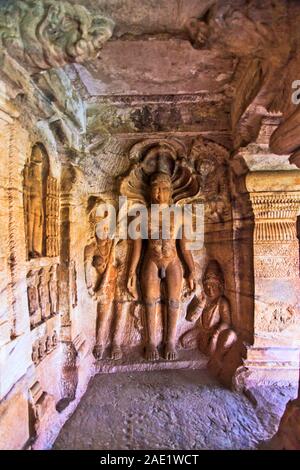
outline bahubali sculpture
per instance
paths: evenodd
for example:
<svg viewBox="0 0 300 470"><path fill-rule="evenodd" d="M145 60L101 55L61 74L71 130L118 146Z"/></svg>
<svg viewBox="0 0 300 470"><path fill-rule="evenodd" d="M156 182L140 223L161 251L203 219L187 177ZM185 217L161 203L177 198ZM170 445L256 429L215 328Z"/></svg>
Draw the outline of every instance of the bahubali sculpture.
<svg viewBox="0 0 300 470"><path fill-rule="evenodd" d="M176 360L176 342L177 324L180 312L180 304L183 281L183 269L176 245L177 236L174 232L169 239L162 239L162 221L158 222L158 227L148 226L149 234L147 246L140 276L141 288L145 304L148 334L148 342L146 346L146 359L151 361L159 359L157 344L157 305L161 300L161 281L165 280L167 293L166 298L167 318L165 348L164 355L167 360ZM153 175L150 182L151 189L150 199L152 204L158 204L162 210L162 217L164 217L164 208L168 208L171 202L172 184L170 176L162 171ZM136 291L137 267L141 257L142 245L142 239L137 239L134 244L131 264L129 270L128 289L136 298ZM190 290L194 289L195 282L194 277L194 262L191 254L186 248L186 241L182 238L179 243L182 256L188 267L188 279ZM159 237L158 239L152 239L150 231L153 227Z"/></svg>
<svg viewBox="0 0 300 470"><path fill-rule="evenodd" d="M111 37L114 26L113 21L99 15L92 16L84 6L71 4L67 1L47 0L19 0L11 2L5 2L0 8L0 46L2 50L6 50L10 56L26 68L34 72L51 68L57 68L72 62L80 62L97 57L104 43Z"/></svg>
<svg viewBox="0 0 300 470"><path fill-rule="evenodd" d="M138 237L133 243L132 256L128 274L128 289L134 299L138 299L138 283L140 286L146 313L147 339L145 350L145 358L150 361L159 360L158 343L158 305L165 302L164 347L164 357L168 360L176 360L177 325L181 310L181 300L184 277L184 268L189 289L193 291L195 287L195 271L193 257L187 246L187 241L183 230L182 223L171 222L169 234L163 232L163 223L170 214L170 206L184 198L188 201L188 197L197 195L198 185L185 161L176 162L176 151L170 142L155 142L148 150L146 145L146 154L143 162L134 169L134 174L125 180L122 187L123 194L128 194L134 197L133 189L135 182L137 194L144 187L143 198L148 209L148 231L145 251L142 255L142 238ZM155 222L151 216L150 205L155 204L159 209L160 215Z"/></svg>
<svg viewBox="0 0 300 470"><path fill-rule="evenodd" d="M204 353L210 356L216 374L221 370L223 361L226 354L236 341L237 336L232 326L230 303L224 295L224 277L219 263L212 259L208 264L203 277L203 285L204 291L200 297L194 298L188 309L186 320L193 321L197 320L196 326L181 337L181 343L184 348L189 348L198 347Z"/></svg>

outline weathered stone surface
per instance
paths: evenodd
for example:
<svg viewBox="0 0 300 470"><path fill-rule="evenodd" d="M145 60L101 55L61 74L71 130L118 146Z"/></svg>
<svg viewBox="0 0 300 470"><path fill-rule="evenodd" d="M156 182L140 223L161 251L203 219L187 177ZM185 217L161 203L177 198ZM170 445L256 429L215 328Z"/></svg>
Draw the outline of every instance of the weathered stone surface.
<svg viewBox="0 0 300 470"><path fill-rule="evenodd" d="M292 101L295 80L299 80L300 8L297 1L176 1L90 0L80 7L76 1L22 0L0 3L1 62L0 95L0 447L43 449L51 446L60 429L77 406L93 374L101 372L115 373L115 377L100 375L92 382L90 394L78 410L74 443L63 437L60 445L113 446L107 412L111 396L116 402L128 384L128 390L120 400L125 430L117 428L117 442L122 447L167 445L171 448L252 448L275 433L287 399L291 399L276 437L279 447L297 448L299 439L290 432L300 414L294 386L298 380L300 339L299 248L300 181L299 176L299 104ZM203 209L203 245L189 251L186 240L178 242L161 236L162 221L157 222L158 239L148 241L96 239L97 223L105 217L97 212L102 202L118 206L119 196L127 196L130 208L136 203L159 202L169 209L171 204L198 203ZM91 418L91 426L97 426L86 408L100 410L104 434L87 443L81 442L80 425ZM220 388L201 371L170 372L165 369L202 369L207 367L228 387L234 386L251 398L252 406L244 397ZM133 394L135 376L141 381L141 390ZM144 391L152 406L145 412ZM199 314L199 321L191 324L192 312Z"/></svg>
<svg viewBox="0 0 300 470"><path fill-rule="evenodd" d="M282 409L282 404L288 400L289 394L280 397L280 391L276 394L278 402L273 399L270 407L270 388L265 395L269 408L256 410L250 401L242 395L223 389L204 372L198 371L164 371L162 372L138 373L111 375L98 375L91 382L85 396L70 420L66 423L54 445L53 449L123 449L199 449L255 449L261 440L268 438L276 429ZM267 416L272 409L272 420ZM84 427L85 433L80 432Z"/></svg>

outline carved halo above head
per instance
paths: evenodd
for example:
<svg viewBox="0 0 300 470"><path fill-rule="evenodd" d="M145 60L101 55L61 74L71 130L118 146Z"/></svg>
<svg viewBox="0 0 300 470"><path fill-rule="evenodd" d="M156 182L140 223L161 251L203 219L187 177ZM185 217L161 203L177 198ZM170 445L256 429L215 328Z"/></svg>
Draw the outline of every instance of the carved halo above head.
<svg viewBox="0 0 300 470"><path fill-rule="evenodd" d="M186 147L181 143L174 139L152 140L150 139L134 145L129 153L130 159L136 162L131 168L126 176L121 179L120 193L136 203L140 203L144 204L148 202L149 186L152 178L156 175L164 176L172 186L172 199L174 203L180 203L188 201L196 197L199 191L199 184L197 180L196 175L186 158Z"/></svg>

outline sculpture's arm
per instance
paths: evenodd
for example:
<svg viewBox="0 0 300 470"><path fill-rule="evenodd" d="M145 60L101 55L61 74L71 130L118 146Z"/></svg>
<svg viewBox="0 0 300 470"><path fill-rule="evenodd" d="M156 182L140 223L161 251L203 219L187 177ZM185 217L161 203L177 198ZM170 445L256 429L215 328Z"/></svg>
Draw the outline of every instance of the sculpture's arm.
<svg viewBox="0 0 300 470"><path fill-rule="evenodd" d="M188 280L189 288L193 291L194 291L196 287L195 276L195 267L193 258L190 250L187 249L187 240L183 237L182 237L179 242L183 258L187 266L189 271Z"/></svg>
<svg viewBox="0 0 300 470"><path fill-rule="evenodd" d="M232 328L231 316L231 312L230 307L228 300L224 297L222 299L222 303L220 311L221 321L222 326L223 324L223 328L222 328L223 330L225 325L226 326L229 328Z"/></svg>
<svg viewBox="0 0 300 470"><path fill-rule="evenodd" d="M138 238L138 239L134 240L132 245L131 262L129 266L128 279L127 288L130 294L136 299L138 295L137 294L137 277L136 272L139 261L141 256L142 246L142 239Z"/></svg>
<svg viewBox="0 0 300 470"><path fill-rule="evenodd" d="M192 301L189 305L187 309L187 313L186 318L187 321L193 322L199 319L201 316L206 303L206 298L204 293L203 291L199 297L195 296Z"/></svg>
<svg viewBox="0 0 300 470"><path fill-rule="evenodd" d="M138 238L139 239L134 240L132 246L131 258L131 262L129 266L129 276L136 274L136 270L140 259L142 247L142 239Z"/></svg>
<svg viewBox="0 0 300 470"><path fill-rule="evenodd" d="M84 263L85 279L87 288L90 295L93 296L95 295L94 289L92 276L92 272L93 266L92 268L93 254L93 250L91 245L90 245L85 248L84 253Z"/></svg>

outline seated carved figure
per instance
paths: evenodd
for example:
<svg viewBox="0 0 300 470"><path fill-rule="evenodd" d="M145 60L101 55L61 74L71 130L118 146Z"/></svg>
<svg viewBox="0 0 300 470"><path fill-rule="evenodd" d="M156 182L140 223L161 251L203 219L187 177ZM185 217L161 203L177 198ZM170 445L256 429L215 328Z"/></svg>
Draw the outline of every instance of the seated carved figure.
<svg viewBox="0 0 300 470"><path fill-rule="evenodd" d="M197 320L194 328L184 334L181 338L181 343L184 348L189 348L198 347L204 353L209 355L211 359L210 362L214 369L217 373L221 370L224 357L238 337L232 327L230 305L228 299L223 295L224 287L224 278L219 264L214 260L209 262L203 277L203 284L204 292L200 297L195 297L189 307L186 319L189 321L193 321Z"/></svg>

